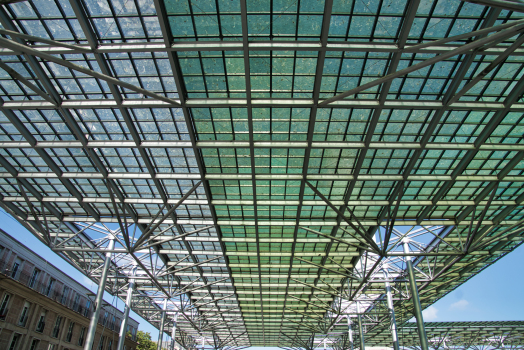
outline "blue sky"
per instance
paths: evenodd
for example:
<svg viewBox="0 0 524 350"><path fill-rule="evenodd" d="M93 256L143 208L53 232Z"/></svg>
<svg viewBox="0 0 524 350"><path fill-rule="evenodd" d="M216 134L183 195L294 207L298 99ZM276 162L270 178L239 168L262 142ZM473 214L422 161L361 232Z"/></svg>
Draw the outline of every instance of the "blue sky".
<svg viewBox="0 0 524 350"><path fill-rule="evenodd" d="M508 320L524 320L524 303L521 298L524 287L524 280L522 272L524 265L522 261L524 257L524 244L516 250L482 272L425 310L424 315L425 321L485 321ZM38 252L51 263L62 268L64 272L75 278L92 291L96 291L96 285L83 275L71 265L63 264L64 260L57 255L39 241L13 218L0 209L0 227L5 231L25 245ZM131 311L131 316L140 322L140 329L151 333L154 340L158 338L158 331L146 321ZM123 310L123 303L105 292L105 300ZM251 350L263 349L268 350L279 348L262 348L252 347Z"/></svg>

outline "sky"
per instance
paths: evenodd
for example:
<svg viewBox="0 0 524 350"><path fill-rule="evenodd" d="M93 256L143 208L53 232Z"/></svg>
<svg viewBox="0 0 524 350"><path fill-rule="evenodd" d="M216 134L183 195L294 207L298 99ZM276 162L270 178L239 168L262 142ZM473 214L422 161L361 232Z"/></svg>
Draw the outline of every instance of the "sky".
<svg viewBox="0 0 524 350"><path fill-rule="evenodd" d="M480 273L423 311L425 321L441 322L450 321L493 321L524 320L524 303L522 299L522 292L524 288L524 279L522 274L524 253L524 244ZM69 264L64 264L64 260L37 239L12 217L0 208L0 227L23 244L37 252L44 258L54 265L61 267L63 272L71 276L91 290L96 292L97 286L74 267ZM152 334L152 340L157 340L158 330L132 311L130 316L140 322L139 329ZM103 299L123 311L124 303L106 292ZM250 350L272 350L280 348L267 348L251 347Z"/></svg>

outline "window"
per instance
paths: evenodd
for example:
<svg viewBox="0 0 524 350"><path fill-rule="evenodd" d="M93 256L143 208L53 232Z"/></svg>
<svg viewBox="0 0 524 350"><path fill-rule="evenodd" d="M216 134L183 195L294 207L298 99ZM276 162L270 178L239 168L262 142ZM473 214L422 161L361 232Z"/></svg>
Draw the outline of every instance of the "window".
<svg viewBox="0 0 524 350"><path fill-rule="evenodd" d="M8 349L11 350L15 350L17 346L17 344L20 338L20 334L14 334L14 335L11 341L10 345Z"/></svg>
<svg viewBox="0 0 524 350"><path fill-rule="evenodd" d="M51 277L48 283L47 287L44 294L47 296L50 296L52 289L56 280L52 278Z"/></svg>
<svg viewBox="0 0 524 350"><path fill-rule="evenodd" d="M80 298L80 294L76 293L73 304L73 310L78 311Z"/></svg>
<svg viewBox="0 0 524 350"><path fill-rule="evenodd" d="M63 291L62 297L60 302L65 305L67 303L67 299L69 295L70 289L68 286L64 286Z"/></svg>
<svg viewBox="0 0 524 350"><path fill-rule="evenodd" d="M84 312L84 316L87 317L88 317L90 307L91 303L91 302L92 301L88 300L87 299Z"/></svg>
<svg viewBox="0 0 524 350"><path fill-rule="evenodd" d="M82 327L80 332L79 339L77 345L79 346L83 346L86 329L86 327Z"/></svg>
<svg viewBox="0 0 524 350"><path fill-rule="evenodd" d="M56 348L56 344L49 344L48 349L49 350L55 350Z"/></svg>
<svg viewBox="0 0 524 350"><path fill-rule="evenodd" d="M8 312L8 308L7 307L10 299L10 295L9 294L5 294L1 304L0 305L0 318L1 320L5 320L6 317Z"/></svg>
<svg viewBox="0 0 524 350"><path fill-rule="evenodd" d="M112 318L111 323L109 328L112 330L116 329L115 328L116 318L113 314Z"/></svg>
<svg viewBox="0 0 524 350"><path fill-rule="evenodd" d="M112 350L112 342L113 342L111 338L108 343L108 345L107 350Z"/></svg>
<svg viewBox="0 0 524 350"><path fill-rule="evenodd" d="M66 337L66 342L71 342L72 337L73 333L73 331L75 323L70 321L68 331Z"/></svg>
<svg viewBox="0 0 524 350"><path fill-rule="evenodd" d="M45 320L47 311L45 310L43 311L42 311L36 327L35 331L42 333L43 331L45 327Z"/></svg>
<svg viewBox="0 0 524 350"><path fill-rule="evenodd" d="M102 336L100 339L99 346L98 344L97 350L103 350L103 348L105 340L105 336Z"/></svg>
<svg viewBox="0 0 524 350"><path fill-rule="evenodd" d="M30 288L34 288L37 280L39 276L40 272L41 271L35 268L33 272L29 282L29 286Z"/></svg>
<svg viewBox="0 0 524 350"><path fill-rule="evenodd" d="M108 319L108 311L105 311L104 316L102 321L102 325L105 326Z"/></svg>
<svg viewBox="0 0 524 350"><path fill-rule="evenodd" d="M18 325L24 327L25 327L27 320L31 304L27 301L25 301L22 311L19 318Z"/></svg>
<svg viewBox="0 0 524 350"><path fill-rule="evenodd" d="M22 264L22 260L20 258L16 258L16 259L13 265L11 275L12 278L16 279L21 265Z"/></svg>
<svg viewBox="0 0 524 350"><path fill-rule="evenodd" d="M32 342L29 350L36 350L38 347L40 340L36 339L32 339L34 340Z"/></svg>
<svg viewBox="0 0 524 350"><path fill-rule="evenodd" d="M54 327L52 333L52 337L57 338L59 334L60 330L61 323L62 319L62 316L57 316Z"/></svg>

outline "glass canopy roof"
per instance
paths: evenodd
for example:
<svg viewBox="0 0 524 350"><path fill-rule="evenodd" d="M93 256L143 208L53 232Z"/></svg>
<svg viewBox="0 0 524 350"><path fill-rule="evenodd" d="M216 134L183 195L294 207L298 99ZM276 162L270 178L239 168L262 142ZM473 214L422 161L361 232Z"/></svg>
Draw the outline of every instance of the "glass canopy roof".
<svg viewBox="0 0 524 350"><path fill-rule="evenodd" d="M383 282L391 281L398 325L406 329L405 346L412 346L412 296L407 289L406 258L413 255L422 306L430 305L522 243L524 215L524 100L524 4L499 0L311 0L29 0L0 7L0 198L2 207L26 225L41 240L97 282L109 238L116 239L107 290L124 299L133 264L138 266L133 309L159 328L163 300L167 298L168 334L177 312L181 346L191 348L201 341L216 348L252 346L315 347L327 338L334 349L347 337L347 318L354 318L358 301L366 317L364 331L374 345L389 345L389 320ZM403 252L402 241L408 241L409 255Z"/></svg>

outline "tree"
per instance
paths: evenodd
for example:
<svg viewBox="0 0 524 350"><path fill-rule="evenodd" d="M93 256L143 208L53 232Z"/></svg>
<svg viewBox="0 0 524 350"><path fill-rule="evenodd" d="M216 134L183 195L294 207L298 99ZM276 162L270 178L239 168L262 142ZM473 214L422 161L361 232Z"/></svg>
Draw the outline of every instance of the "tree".
<svg viewBox="0 0 524 350"><path fill-rule="evenodd" d="M137 344L138 342L137 350L156 350L157 346L151 339L151 336L149 332L144 332L140 330L137 333L136 338Z"/></svg>

